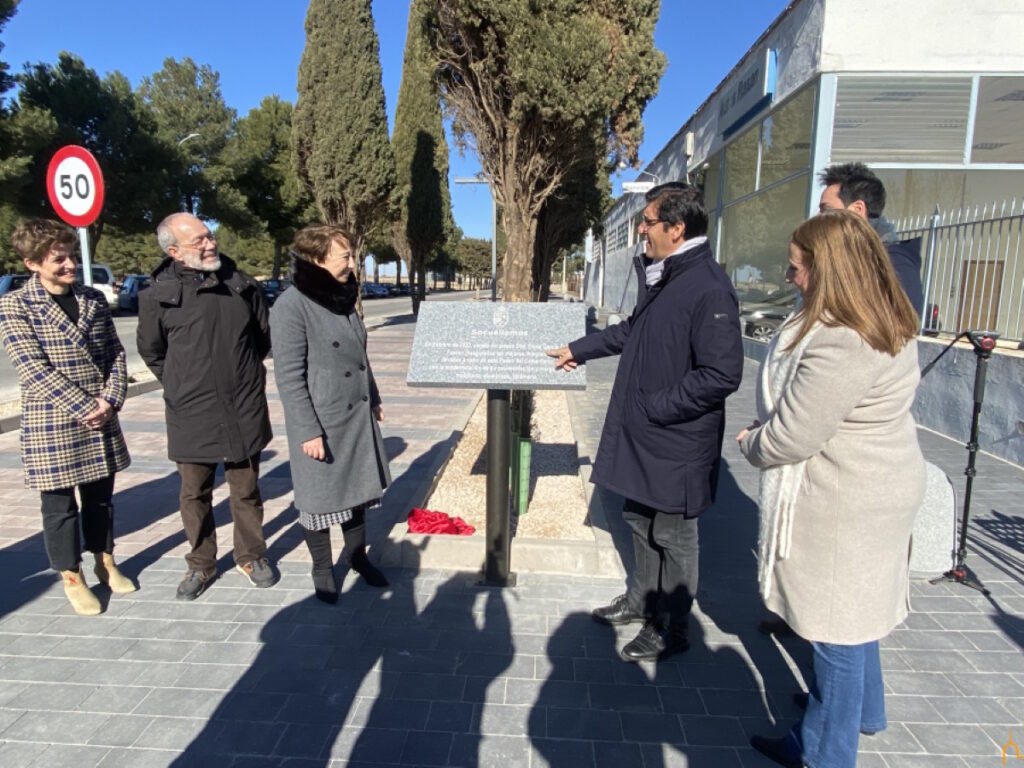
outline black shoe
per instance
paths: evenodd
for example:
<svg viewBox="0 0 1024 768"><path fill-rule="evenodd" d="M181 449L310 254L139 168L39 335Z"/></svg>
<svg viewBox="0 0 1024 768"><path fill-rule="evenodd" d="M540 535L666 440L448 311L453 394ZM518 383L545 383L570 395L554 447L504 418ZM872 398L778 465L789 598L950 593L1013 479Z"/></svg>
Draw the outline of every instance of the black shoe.
<svg viewBox="0 0 1024 768"><path fill-rule="evenodd" d="M756 735L750 737L750 745L760 753L780 765L790 768L804 768L804 764L798 753L798 746L792 736L788 735L780 739L775 739Z"/></svg>
<svg viewBox="0 0 1024 768"><path fill-rule="evenodd" d="M644 615L635 612L629 607L627 595L623 594L617 597L608 605L594 609L591 614L593 619L600 623L616 626L644 621Z"/></svg>
<svg viewBox="0 0 1024 768"><path fill-rule="evenodd" d="M627 661L651 661L663 659L673 654L688 651L689 645L685 635L670 630L661 632L652 622L647 622L636 637L621 650L621 657Z"/></svg>
<svg viewBox="0 0 1024 768"><path fill-rule="evenodd" d="M189 570L186 574L185 578L181 581L176 591L176 599L181 600L190 601L195 599L204 592L211 579L205 574L199 571L193 570Z"/></svg>
<svg viewBox="0 0 1024 768"><path fill-rule="evenodd" d="M250 584L258 588L267 588L272 586L277 582L278 578L276 574L266 558L259 558L248 563L236 565L236 570L249 580Z"/></svg>
<svg viewBox="0 0 1024 768"><path fill-rule="evenodd" d="M312 571L312 578L314 586L316 598L328 604L334 604L338 602L338 589L333 572L333 568L319 569L314 567Z"/></svg>
<svg viewBox="0 0 1024 768"><path fill-rule="evenodd" d="M788 624L785 620L779 617L767 619L761 621L758 626L758 630L762 633L768 635L775 635L779 637L790 637L795 636L795 632Z"/></svg>
<svg viewBox="0 0 1024 768"><path fill-rule="evenodd" d="M349 564L352 569L357 573L371 586L381 588L389 587L389 582L380 570L377 569L369 560L364 551L357 551L353 555Z"/></svg>

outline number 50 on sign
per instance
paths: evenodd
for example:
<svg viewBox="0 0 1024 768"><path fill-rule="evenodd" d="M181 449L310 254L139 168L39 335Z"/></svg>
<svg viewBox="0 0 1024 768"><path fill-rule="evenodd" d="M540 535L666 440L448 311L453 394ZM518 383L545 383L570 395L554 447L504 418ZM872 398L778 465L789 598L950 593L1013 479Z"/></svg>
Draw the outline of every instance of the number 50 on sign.
<svg viewBox="0 0 1024 768"><path fill-rule="evenodd" d="M93 155L83 147L69 144L56 152L49 163L47 175L47 190L50 202L62 220L75 227L87 227L95 221L101 211L104 200L104 185L101 171Z"/></svg>

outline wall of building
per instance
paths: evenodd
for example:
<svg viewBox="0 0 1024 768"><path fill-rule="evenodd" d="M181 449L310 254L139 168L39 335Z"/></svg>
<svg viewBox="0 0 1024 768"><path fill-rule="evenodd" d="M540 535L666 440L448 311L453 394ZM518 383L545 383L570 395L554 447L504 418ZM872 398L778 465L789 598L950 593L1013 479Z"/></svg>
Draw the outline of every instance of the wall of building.
<svg viewBox="0 0 1024 768"><path fill-rule="evenodd" d="M1001 72L1024 71L1024 4L1016 0L979 0L969 3L958 0L930 0L915 2L904 0L826 0L820 65L821 71L876 72Z"/></svg>

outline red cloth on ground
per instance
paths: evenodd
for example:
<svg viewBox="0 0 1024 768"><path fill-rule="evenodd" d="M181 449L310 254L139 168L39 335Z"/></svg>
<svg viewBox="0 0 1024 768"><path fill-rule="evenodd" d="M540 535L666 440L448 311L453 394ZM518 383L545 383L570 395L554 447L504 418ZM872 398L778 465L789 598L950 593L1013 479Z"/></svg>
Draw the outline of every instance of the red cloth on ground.
<svg viewBox="0 0 1024 768"><path fill-rule="evenodd" d="M453 518L446 513L418 508L413 508L407 517L408 529L409 533L422 533L464 535L472 535L476 529L458 517Z"/></svg>

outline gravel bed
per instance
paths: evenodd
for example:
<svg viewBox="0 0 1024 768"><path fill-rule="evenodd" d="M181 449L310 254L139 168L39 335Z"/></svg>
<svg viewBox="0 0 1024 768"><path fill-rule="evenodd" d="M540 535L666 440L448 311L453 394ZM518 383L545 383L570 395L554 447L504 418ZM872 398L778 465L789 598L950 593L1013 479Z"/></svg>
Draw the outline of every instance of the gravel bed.
<svg viewBox="0 0 1024 768"><path fill-rule="evenodd" d="M533 439L528 512L512 520L513 536L525 538L580 540L592 540L586 499L579 473L578 457L569 416L566 396L563 391L542 390L535 392L535 405L532 421ZM461 518L475 527L479 536L484 533L486 510L486 398L482 398L427 504L428 508Z"/></svg>

